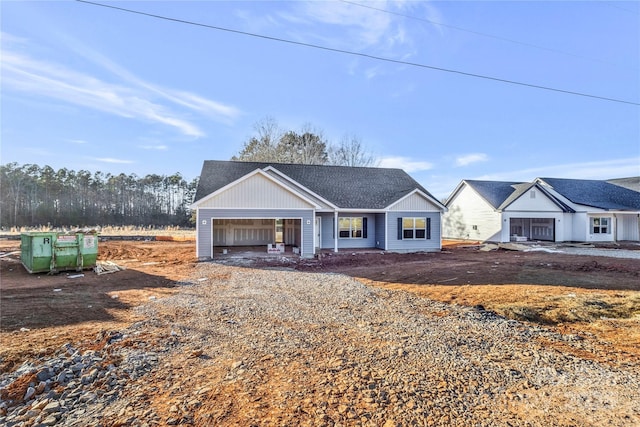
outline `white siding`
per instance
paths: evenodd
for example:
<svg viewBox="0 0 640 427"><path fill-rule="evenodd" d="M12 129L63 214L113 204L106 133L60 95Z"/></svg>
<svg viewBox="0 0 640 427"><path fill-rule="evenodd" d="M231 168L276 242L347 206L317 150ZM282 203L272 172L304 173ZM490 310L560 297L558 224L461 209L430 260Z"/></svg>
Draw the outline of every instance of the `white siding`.
<svg viewBox="0 0 640 427"><path fill-rule="evenodd" d="M391 206L390 211L420 211L437 212L443 210L436 205L419 194L415 193L401 200L394 205Z"/></svg>
<svg viewBox="0 0 640 427"><path fill-rule="evenodd" d="M617 240L626 241L640 241L640 215L636 213L631 214L617 214Z"/></svg>
<svg viewBox="0 0 640 427"><path fill-rule="evenodd" d="M464 186L453 200L447 206L449 210L443 216L443 237L447 238L470 239L484 241L499 241L501 237L501 214L494 209L474 190L464 183Z"/></svg>
<svg viewBox="0 0 640 427"><path fill-rule="evenodd" d="M503 211L519 211L542 212L561 212L562 210L559 206L554 203L543 193L539 189L533 188L523 194L506 208Z"/></svg>
<svg viewBox="0 0 640 427"><path fill-rule="evenodd" d="M312 205L289 190L260 174L256 174L242 181L232 187L203 202L199 207L204 208L239 208L250 209L254 208L273 209L277 209L285 206L289 209L306 209L313 208Z"/></svg>

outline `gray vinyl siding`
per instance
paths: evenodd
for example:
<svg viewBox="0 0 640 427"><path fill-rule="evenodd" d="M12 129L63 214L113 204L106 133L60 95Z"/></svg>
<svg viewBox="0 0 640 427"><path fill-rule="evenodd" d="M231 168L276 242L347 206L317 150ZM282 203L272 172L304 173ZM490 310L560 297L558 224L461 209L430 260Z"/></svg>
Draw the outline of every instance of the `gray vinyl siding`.
<svg viewBox="0 0 640 427"><path fill-rule="evenodd" d="M334 249L334 231L333 233L334 220L333 222L334 214L332 213L323 213L318 215L322 218L321 233L322 233L321 240L321 249Z"/></svg>
<svg viewBox="0 0 640 427"><path fill-rule="evenodd" d="M367 218L367 238L338 238L338 250L350 248L352 249L361 248L372 248L376 247L376 241L379 240L377 236L378 230L376 219L379 215L358 213L344 213L340 212L338 217L360 217ZM335 236L334 229L334 213L317 214L322 218L322 249L333 249Z"/></svg>
<svg viewBox="0 0 640 427"><path fill-rule="evenodd" d="M375 218L375 214L369 214L341 212L338 217L361 217L367 219L367 238L338 238L338 249L345 248L357 249L358 248L372 248L376 247Z"/></svg>
<svg viewBox="0 0 640 427"><path fill-rule="evenodd" d="M313 225L314 223L313 210L301 210L291 209L287 210L269 209L221 209L201 208L197 210L197 253L200 258L212 258L212 218L220 219L225 218L254 218L271 219L275 218L290 219L301 219L302 232L301 230L302 240L301 255L307 257L312 257L314 252L313 243ZM201 223L206 220L206 224Z"/></svg>
<svg viewBox="0 0 640 427"><path fill-rule="evenodd" d="M409 252L432 251L439 251L441 248L441 212L394 212L387 213L387 226L388 230L387 235L387 250L394 252ZM406 239L398 240L398 219L403 217L423 217L430 218L430 239L420 239L410 240Z"/></svg>
<svg viewBox="0 0 640 427"><path fill-rule="evenodd" d="M385 223L385 219L386 215L384 214L375 214L375 229L376 243L376 247L380 249L386 249Z"/></svg>

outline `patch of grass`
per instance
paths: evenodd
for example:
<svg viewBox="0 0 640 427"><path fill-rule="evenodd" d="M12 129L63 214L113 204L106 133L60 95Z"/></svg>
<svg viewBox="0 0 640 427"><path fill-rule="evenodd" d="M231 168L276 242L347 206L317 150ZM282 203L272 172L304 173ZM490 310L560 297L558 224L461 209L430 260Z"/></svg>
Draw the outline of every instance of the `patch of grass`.
<svg viewBox="0 0 640 427"><path fill-rule="evenodd" d="M532 301L528 303L513 303L496 306L495 311L504 316L513 319L545 324L592 322L603 319L632 319L640 316L640 293L630 293L610 295L598 294L579 294L570 293L565 295L551 296L541 301Z"/></svg>

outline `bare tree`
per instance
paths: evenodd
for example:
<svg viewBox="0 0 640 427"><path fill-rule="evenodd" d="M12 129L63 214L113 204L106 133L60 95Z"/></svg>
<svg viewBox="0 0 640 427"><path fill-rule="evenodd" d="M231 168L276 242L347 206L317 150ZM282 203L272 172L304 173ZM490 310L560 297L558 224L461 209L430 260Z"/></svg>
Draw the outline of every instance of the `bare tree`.
<svg viewBox="0 0 640 427"><path fill-rule="evenodd" d="M232 157L231 160L240 161L278 162L278 145L283 135L276 121L273 117L268 116L253 125L257 136L251 137L244 145L242 149L237 155Z"/></svg>
<svg viewBox="0 0 640 427"><path fill-rule="evenodd" d="M329 164L343 166L377 167L379 164L379 160L369 151L365 148L359 136L346 134L337 146L332 146L329 152Z"/></svg>

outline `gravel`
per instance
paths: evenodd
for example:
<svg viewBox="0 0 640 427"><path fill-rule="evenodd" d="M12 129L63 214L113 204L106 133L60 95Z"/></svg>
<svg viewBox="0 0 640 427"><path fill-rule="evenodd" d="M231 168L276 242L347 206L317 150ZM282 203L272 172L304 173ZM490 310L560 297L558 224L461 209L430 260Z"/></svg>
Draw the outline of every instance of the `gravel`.
<svg viewBox="0 0 640 427"><path fill-rule="evenodd" d="M579 336L558 334L547 329L508 320L486 310L438 303L402 292L372 288L344 275L304 273L275 269L250 269L212 263L199 263L193 277L180 283L181 292L137 308L146 318L124 331L110 331L96 338L96 350L79 350L70 344L62 348L55 358L24 366L15 372L0 375L0 388L31 394L0 401L0 424L10 426L55 425L269 425L384 426L427 425L491 426L604 425L621 426L640 425L640 370L637 365L611 366L554 350L550 342L589 351Z"/></svg>

